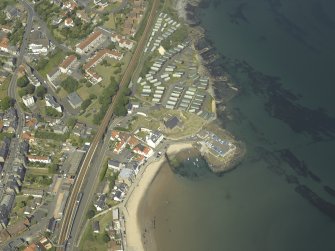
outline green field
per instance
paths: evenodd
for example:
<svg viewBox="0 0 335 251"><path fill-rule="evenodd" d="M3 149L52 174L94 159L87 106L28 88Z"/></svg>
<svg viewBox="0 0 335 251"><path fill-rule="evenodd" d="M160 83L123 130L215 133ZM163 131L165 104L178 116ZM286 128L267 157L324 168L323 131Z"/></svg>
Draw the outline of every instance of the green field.
<svg viewBox="0 0 335 251"><path fill-rule="evenodd" d="M64 52L60 51L57 51L56 53L50 56L45 66L41 69L39 71L42 76L46 77L46 75L63 61L65 57L66 56Z"/></svg>
<svg viewBox="0 0 335 251"><path fill-rule="evenodd" d="M89 220L87 227L84 233L79 246L81 251L102 251L107 250L107 243L104 242L103 239L104 230L107 225L111 223L112 219L112 211L110 211L102 216L95 218L94 221L98 219L100 226L100 232L99 234L93 233L92 224L92 220Z"/></svg>
<svg viewBox="0 0 335 251"><path fill-rule="evenodd" d="M0 100L7 96L8 96L8 89L11 76L10 76L6 78L0 86Z"/></svg>
<svg viewBox="0 0 335 251"><path fill-rule="evenodd" d="M110 13L108 21L106 21L103 25L103 27L107 29L111 29L115 30L116 26L115 23L114 16L115 15L111 14Z"/></svg>

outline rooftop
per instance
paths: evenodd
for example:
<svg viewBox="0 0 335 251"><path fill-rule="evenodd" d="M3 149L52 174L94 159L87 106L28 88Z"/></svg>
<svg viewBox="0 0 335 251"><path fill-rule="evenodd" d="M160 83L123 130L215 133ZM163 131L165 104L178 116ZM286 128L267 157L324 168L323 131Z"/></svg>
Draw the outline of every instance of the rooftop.
<svg viewBox="0 0 335 251"><path fill-rule="evenodd" d="M96 31L92 33L87 37L87 38L80 43L77 47L83 50L84 49L89 45L96 39L103 34L102 33L101 31Z"/></svg>
<svg viewBox="0 0 335 251"><path fill-rule="evenodd" d="M74 55L69 55L71 56L66 57L63 62L58 66L65 69L66 69L78 58Z"/></svg>
<svg viewBox="0 0 335 251"><path fill-rule="evenodd" d="M79 105L82 103L82 99L80 97L76 92L73 92L69 94L67 98L68 98L69 102L75 107L81 106Z"/></svg>

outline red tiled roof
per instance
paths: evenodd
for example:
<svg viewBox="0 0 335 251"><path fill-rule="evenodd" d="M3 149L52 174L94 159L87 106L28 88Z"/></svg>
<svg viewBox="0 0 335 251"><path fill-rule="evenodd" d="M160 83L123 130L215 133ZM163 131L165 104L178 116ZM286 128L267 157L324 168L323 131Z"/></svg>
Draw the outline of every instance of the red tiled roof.
<svg viewBox="0 0 335 251"><path fill-rule="evenodd" d="M87 38L78 45L79 48L83 50L85 48L95 40L101 35L102 35L102 32L100 31L96 31L92 33L91 33Z"/></svg>
<svg viewBox="0 0 335 251"><path fill-rule="evenodd" d="M67 69L72 62L73 64L73 60L74 61L78 58L74 55L69 55L71 56L66 57L62 63L61 63L59 67L63 67L61 68Z"/></svg>
<svg viewBox="0 0 335 251"><path fill-rule="evenodd" d="M43 156L29 155L27 155L27 158L30 160L48 160L49 158L50 157Z"/></svg>

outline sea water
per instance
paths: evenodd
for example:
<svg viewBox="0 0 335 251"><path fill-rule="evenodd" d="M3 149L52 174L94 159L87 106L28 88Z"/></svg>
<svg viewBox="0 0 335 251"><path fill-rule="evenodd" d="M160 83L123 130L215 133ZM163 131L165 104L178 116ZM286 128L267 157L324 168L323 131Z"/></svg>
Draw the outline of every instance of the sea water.
<svg viewBox="0 0 335 251"><path fill-rule="evenodd" d="M231 75L240 91L238 95L228 103L225 112L219 114L219 118L227 129L247 145L247 153L242 163L234 170L221 176L210 174L205 165L192 169L193 161L189 163L190 176L185 172L177 173L166 167L162 169L151 185L139 212L142 225L147 227L156 242L157 250L181 250L185 251L210 250L243 251L331 251L335 250L335 222L334 215L325 209L322 204L312 204L311 199L297 192L299 186L304 186L321 198L323 202L335 204L335 198L323 188L327 186L335 189L335 140L335 76L334 72L335 62L335 1L327 0L256 0L252 1L222 0L212 2L208 8L201 10L201 24L207 31L207 35L222 56L222 64Z"/></svg>

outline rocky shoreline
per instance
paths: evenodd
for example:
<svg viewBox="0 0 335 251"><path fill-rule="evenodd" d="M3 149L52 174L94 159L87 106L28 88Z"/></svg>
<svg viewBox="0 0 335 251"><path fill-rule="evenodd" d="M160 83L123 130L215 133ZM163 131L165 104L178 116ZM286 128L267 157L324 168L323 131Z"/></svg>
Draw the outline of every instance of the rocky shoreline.
<svg viewBox="0 0 335 251"><path fill-rule="evenodd" d="M175 9L179 17L184 20L190 29L190 37L193 43L194 48L197 52L198 58L202 67L201 71L206 75L210 77L212 93L216 101L216 108L217 112L223 112L225 109L225 104L236 95L238 94L238 89L233 82L232 78L226 71L222 62L223 55L218 52L211 41L207 38L206 31L202 26L199 17L199 12L201 8L208 8L211 3L211 0L175 0ZM236 141L232 135L225 131L224 135L229 134L228 138L236 144L236 150L234 151L222 161L213 157L208 153L204 152L200 146L195 148L199 149L199 154L206 160L211 171L215 173L220 173L229 171L235 168L240 162L245 154L246 150L244 143ZM214 126L218 128L217 122L213 122Z"/></svg>
<svg viewBox="0 0 335 251"><path fill-rule="evenodd" d="M202 26L199 17L199 13L201 9L209 7L212 1L210 0L175 0L175 9L179 17L184 20L191 30L190 35L195 50L196 50L204 72L210 77L213 94L215 98L218 111L224 111L226 103L239 93L239 89L235 84L231 76L225 68L223 61L224 55L220 54L206 34L206 30Z"/></svg>

